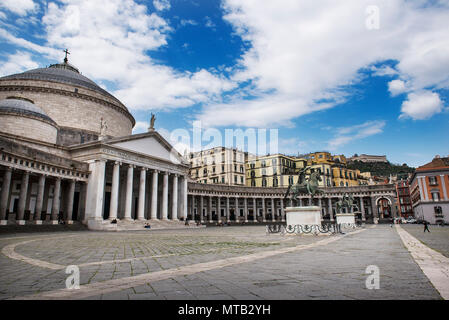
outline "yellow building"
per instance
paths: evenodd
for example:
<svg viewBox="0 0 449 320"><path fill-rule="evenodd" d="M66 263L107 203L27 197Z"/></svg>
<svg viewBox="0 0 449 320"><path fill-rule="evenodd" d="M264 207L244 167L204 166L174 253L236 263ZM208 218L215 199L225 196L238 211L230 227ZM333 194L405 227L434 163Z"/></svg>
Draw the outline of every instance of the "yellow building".
<svg viewBox="0 0 449 320"><path fill-rule="evenodd" d="M302 162L292 157L280 154L274 154L276 155L259 156L261 157L253 156L249 156L246 165L246 186L263 187L279 187L288 186L288 176L294 176L297 171L296 165Z"/></svg>
<svg viewBox="0 0 449 320"><path fill-rule="evenodd" d="M348 169L344 167L339 167L335 166L332 168L333 176L333 185L339 187L355 186L359 185L358 178L360 174L360 170L354 170Z"/></svg>
<svg viewBox="0 0 449 320"><path fill-rule="evenodd" d="M308 166L308 159L292 157L280 154L265 156L257 157L248 157L246 168L246 186L263 187L284 187L298 182L298 172L303 168ZM324 163L312 165L306 172L307 179L313 171L319 171L321 174L321 180L318 184L322 187L328 187L332 186L332 169L330 164Z"/></svg>

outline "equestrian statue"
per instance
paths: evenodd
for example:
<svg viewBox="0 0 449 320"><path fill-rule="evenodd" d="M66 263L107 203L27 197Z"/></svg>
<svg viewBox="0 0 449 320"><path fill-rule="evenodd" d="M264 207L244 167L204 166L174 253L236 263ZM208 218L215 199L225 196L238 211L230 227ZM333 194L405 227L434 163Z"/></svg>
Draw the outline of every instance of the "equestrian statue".
<svg viewBox="0 0 449 320"><path fill-rule="evenodd" d="M357 213L359 210L359 209L357 205L354 201L354 200L353 196L348 194L349 193L345 193L342 199L336 202L336 212L339 213L343 213L343 209L345 208L346 209L346 213L353 213L355 208Z"/></svg>
<svg viewBox="0 0 449 320"><path fill-rule="evenodd" d="M309 179L306 179L306 171L311 167L306 167L299 171L298 176L298 182L295 184L290 184L284 197L284 201L291 193L290 199L297 201L299 193L304 193L310 195L313 204L313 199L316 194L324 193L318 188L318 182L322 181L319 171L315 171L311 173Z"/></svg>

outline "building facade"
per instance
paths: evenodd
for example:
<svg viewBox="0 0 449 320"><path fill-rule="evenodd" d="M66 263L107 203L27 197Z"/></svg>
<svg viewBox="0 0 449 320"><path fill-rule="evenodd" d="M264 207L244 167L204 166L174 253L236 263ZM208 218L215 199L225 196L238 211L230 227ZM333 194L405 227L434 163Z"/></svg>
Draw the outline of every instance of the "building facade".
<svg viewBox="0 0 449 320"><path fill-rule="evenodd" d="M407 179L401 179L395 183L396 187L397 198L398 212L400 216L405 218L412 217L414 216L412 206L409 183Z"/></svg>
<svg viewBox="0 0 449 320"><path fill-rule="evenodd" d="M431 162L422 166L417 168L410 180L411 199L415 218L421 220L425 220L431 223L449 223L449 157L442 157L436 156Z"/></svg>
<svg viewBox="0 0 449 320"><path fill-rule="evenodd" d="M354 156L349 158L348 160L351 161L371 162L388 162L386 155L372 155L363 154L359 155L354 155Z"/></svg>
<svg viewBox="0 0 449 320"><path fill-rule="evenodd" d="M218 147L190 153L189 157L190 167L190 177L195 181L200 183L211 184L244 185L246 182L246 169L245 165L248 154L234 148Z"/></svg>
<svg viewBox="0 0 449 320"><path fill-rule="evenodd" d="M185 219L187 212L187 188L189 164L169 143L153 129L145 134L131 135L135 120L122 103L82 74L65 59L63 63L0 78L0 225L17 224L56 224L62 220L68 223L80 221L97 230L110 229L114 220L120 225L141 224L148 220L157 221L171 221L176 224L179 219Z"/></svg>

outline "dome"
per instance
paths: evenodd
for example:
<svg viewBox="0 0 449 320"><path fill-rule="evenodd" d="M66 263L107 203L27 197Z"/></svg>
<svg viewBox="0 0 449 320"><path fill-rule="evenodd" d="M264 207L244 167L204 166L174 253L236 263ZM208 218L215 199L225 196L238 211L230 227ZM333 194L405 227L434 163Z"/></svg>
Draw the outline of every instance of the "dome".
<svg viewBox="0 0 449 320"><path fill-rule="evenodd" d="M39 68L12 75L1 77L0 76L0 80L40 80L49 81L60 82L72 85L80 86L100 93L117 100L117 99L105 90L98 86L95 82L84 76L80 74L78 69L72 65L64 62L64 63L50 65L49 67L45 68Z"/></svg>
<svg viewBox="0 0 449 320"><path fill-rule="evenodd" d="M42 119L55 125L57 125L42 109L35 105L32 101L21 98L11 97L6 99L0 100L0 112L13 113L24 116L30 116Z"/></svg>

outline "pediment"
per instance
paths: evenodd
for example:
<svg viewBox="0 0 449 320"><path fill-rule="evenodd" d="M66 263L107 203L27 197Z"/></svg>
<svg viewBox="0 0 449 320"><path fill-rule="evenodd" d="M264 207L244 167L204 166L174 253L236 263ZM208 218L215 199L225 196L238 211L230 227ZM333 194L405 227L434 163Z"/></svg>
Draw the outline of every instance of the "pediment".
<svg viewBox="0 0 449 320"><path fill-rule="evenodd" d="M128 139L121 139L117 141L113 141L107 142L107 144L121 149L130 151L156 158L170 162L174 164L184 164L186 162L176 150L164 139L160 135L156 133L151 135L147 134L130 136Z"/></svg>

